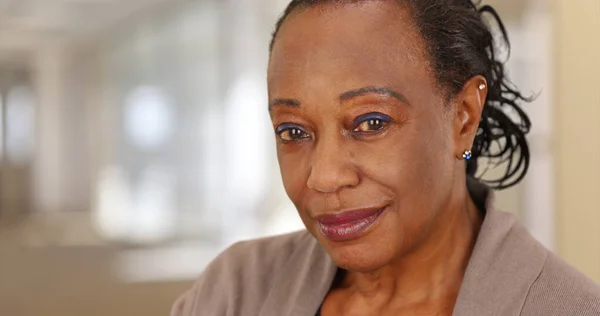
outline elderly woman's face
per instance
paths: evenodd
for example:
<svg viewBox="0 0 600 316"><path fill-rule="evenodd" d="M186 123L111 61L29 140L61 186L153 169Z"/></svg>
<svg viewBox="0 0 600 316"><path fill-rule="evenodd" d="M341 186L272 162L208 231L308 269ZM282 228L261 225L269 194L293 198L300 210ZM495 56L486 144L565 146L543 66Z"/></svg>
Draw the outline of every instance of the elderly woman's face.
<svg viewBox="0 0 600 316"><path fill-rule="evenodd" d="M328 5L298 11L288 18L278 34L271 56L268 73L270 112L277 137L277 152L285 189L297 208L306 227L324 246L338 265L356 271L368 271L388 263L408 252L427 236L428 231L451 194L456 170L455 147L452 134L452 119L445 107L423 41L407 11L391 1L342 6Z"/></svg>

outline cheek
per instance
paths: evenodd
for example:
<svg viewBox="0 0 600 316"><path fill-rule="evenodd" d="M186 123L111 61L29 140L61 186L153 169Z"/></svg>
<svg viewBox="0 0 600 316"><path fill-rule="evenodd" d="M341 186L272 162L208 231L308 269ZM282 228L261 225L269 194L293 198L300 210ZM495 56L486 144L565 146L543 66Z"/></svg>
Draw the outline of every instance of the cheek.
<svg viewBox="0 0 600 316"><path fill-rule="evenodd" d="M438 202L437 196L443 196L447 190L447 184L451 182L452 166L452 153L449 144L449 133L445 123L429 119L421 123L416 121L410 122L398 129L393 131L384 139L376 143L365 143L357 145L363 148L356 148L355 152L360 153L356 160L360 161L361 169L368 181L373 181L393 192L396 201L402 212L432 210L436 206L431 204Z"/></svg>
<svg viewBox="0 0 600 316"><path fill-rule="evenodd" d="M288 150L279 148L277 153L283 185L287 195L294 205L301 219L305 226L309 231L311 230L310 219L306 210L307 201L308 197L311 193L306 184L309 176L309 164L308 154L302 150L289 152Z"/></svg>
<svg viewBox="0 0 600 316"><path fill-rule="evenodd" d="M425 129L420 129L416 126L406 126L393 132L383 140L373 143L358 143L353 151L359 162L360 168L367 177L401 192L419 185L426 180L427 175L436 173L440 162L445 159L447 149L443 148L442 132Z"/></svg>
<svg viewBox="0 0 600 316"><path fill-rule="evenodd" d="M301 198L305 189L308 176L308 172L307 165L308 161L305 153L300 150L291 152L282 148L278 148L277 154L280 171L285 191L292 202L298 207L300 207Z"/></svg>

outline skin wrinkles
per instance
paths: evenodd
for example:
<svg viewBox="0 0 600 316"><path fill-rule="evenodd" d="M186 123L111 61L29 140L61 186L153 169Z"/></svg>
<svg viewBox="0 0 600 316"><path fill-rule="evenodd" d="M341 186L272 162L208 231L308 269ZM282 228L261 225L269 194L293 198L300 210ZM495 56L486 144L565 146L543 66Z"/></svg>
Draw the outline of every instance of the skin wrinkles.
<svg viewBox="0 0 600 316"><path fill-rule="evenodd" d="M464 161L459 160L463 151L471 147L480 118L486 91L476 88L486 80L479 75L466 82L462 91L448 102L430 67L431 62L417 29L406 10L393 1L375 1L344 6L323 5L301 10L289 16L276 39L270 58L268 73L269 107L274 129L288 125L302 131L303 138L287 142L277 135L277 154L284 186L305 225L340 267L347 271L339 287L333 288L324 300L323 315L451 315L462 280L482 219L467 192ZM315 217L324 214L335 214L360 208L374 208L388 206L375 224L360 238L342 242L329 241L319 230ZM356 133L356 118L372 113L390 120L369 133Z"/></svg>

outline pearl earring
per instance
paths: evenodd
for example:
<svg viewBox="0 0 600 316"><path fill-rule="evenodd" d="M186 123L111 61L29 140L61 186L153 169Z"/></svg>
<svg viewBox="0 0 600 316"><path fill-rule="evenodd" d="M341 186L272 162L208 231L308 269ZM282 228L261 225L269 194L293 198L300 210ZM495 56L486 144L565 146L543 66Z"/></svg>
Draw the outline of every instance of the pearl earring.
<svg viewBox="0 0 600 316"><path fill-rule="evenodd" d="M486 87L486 85L482 83L483 84L480 84L478 88L480 89L478 90L484 90Z"/></svg>
<svg viewBox="0 0 600 316"><path fill-rule="evenodd" d="M467 161L471 159L472 157L472 152L469 150L465 150L465 151L462 156L464 160L468 160Z"/></svg>

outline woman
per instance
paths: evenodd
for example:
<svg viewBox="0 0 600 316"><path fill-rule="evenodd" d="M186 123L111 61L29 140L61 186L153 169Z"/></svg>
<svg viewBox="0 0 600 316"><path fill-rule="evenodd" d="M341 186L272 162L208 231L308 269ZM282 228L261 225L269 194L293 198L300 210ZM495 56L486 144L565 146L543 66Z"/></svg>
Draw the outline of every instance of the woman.
<svg viewBox="0 0 600 316"><path fill-rule="evenodd" d="M327 315L600 315L600 288L535 241L512 215L494 210L490 190L511 187L524 177L530 159L525 135L531 124L517 103L527 100L504 78L504 66L498 59L486 16L496 20L507 42L506 33L495 11L489 5L478 8L468 0L293 0L278 23L271 48L268 72L269 108L277 140L277 152L285 189L298 211L308 231L236 244L217 257L207 268L193 288L175 304L172 315ZM484 159L502 161L506 171L502 177L484 184L474 176Z"/></svg>

